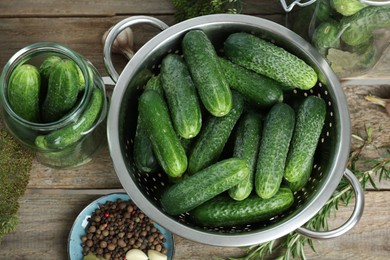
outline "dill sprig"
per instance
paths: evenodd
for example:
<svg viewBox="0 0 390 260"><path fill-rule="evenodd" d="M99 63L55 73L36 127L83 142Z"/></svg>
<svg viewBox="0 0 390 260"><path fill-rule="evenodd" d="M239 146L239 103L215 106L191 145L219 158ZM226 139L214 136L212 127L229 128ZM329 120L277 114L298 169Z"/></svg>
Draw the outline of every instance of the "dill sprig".
<svg viewBox="0 0 390 260"><path fill-rule="evenodd" d="M390 147L380 147L386 150L385 155L380 158L374 159L368 159L362 158L362 153L367 146L372 144L372 128L365 128L365 137L357 135L352 135L353 138L361 143L359 147L350 153L350 155L347 166L353 172L360 182L364 191L369 183L374 189L378 190L377 182L390 178ZM296 259L306 259L305 253L305 249L307 245L315 252L315 240L306 237L294 231L279 239L248 247L245 256L238 258L227 258L230 260L242 260L271 259L285 260ZM323 207L305 226L309 229L319 231L328 231L328 218L331 214L335 215L340 205L347 206L354 196L354 192L351 185L343 178L340 182L336 190L332 196ZM372 177L377 176L377 181Z"/></svg>
<svg viewBox="0 0 390 260"><path fill-rule="evenodd" d="M213 0L209 1L203 0L172 0L172 3L175 9L175 16L176 22L178 22L195 17L204 15L222 13L240 13L242 9L242 4L240 0Z"/></svg>

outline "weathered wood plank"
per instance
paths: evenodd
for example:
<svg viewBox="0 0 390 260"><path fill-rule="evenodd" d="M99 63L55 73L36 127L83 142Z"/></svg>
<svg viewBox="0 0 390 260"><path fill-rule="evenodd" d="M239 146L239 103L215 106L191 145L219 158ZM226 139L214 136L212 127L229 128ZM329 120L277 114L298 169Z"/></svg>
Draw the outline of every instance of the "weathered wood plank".
<svg viewBox="0 0 390 260"><path fill-rule="evenodd" d="M12 0L10 1L2 1L0 4L0 17L47 17L70 16L107 16L124 15L145 14L149 15L154 14L173 14L175 11L171 0L150 0L146 1L128 0L114 0L116 1L96 0L62 1L58 0L54 1L50 0ZM244 0L242 6L242 13L255 14L285 14L278 0L266 1Z"/></svg>
<svg viewBox="0 0 390 260"><path fill-rule="evenodd" d="M0 259L67 259L66 246L69 232L74 220L82 209L92 201L102 195L92 194L88 195L77 192L73 195L71 191L65 191L61 194L56 194L51 191L39 190L28 190L20 201L21 205L19 213L20 221L16 231L5 236L0 246ZM388 242L390 238L390 216L387 209L390 208L389 191L366 193L366 207L362 218L356 227L346 234L339 238L319 242L315 244L317 253L311 252L310 248L306 249L308 259L388 259L390 248ZM192 259L196 260L211 259L215 256L222 257L241 256L245 250L238 248L229 248L209 246L197 243L175 236L175 260L182 260ZM338 226L350 216L351 208L340 207L335 218L332 222L334 226Z"/></svg>
<svg viewBox="0 0 390 260"><path fill-rule="evenodd" d="M372 139L370 143L366 144L361 154L360 162L356 166L361 170L368 169L367 163L361 163L365 160L380 160L380 158L388 158L389 154L390 140L390 118L383 107L372 103L366 100L365 96L370 95L374 95L385 98L390 98L390 85L366 85L358 86L352 85L342 86L347 99L351 120L352 134L367 138L366 129L372 129ZM379 189L390 189L390 180L386 180L378 181L378 176L374 175L374 179L375 179ZM364 143L356 138L352 138L352 150L355 151Z"/></svg>
<svg viewBox="0 0 390 260"><path fill-rule="evenodd" d="M114 1L98 0L62 1L58 0L53 1L51 0L12 0L10 1L2 1L0 4L0 17L12 17L16 16L21 17L48 17L71 16L109 16L133 14L160 14L173 13L173 6L169 0L151 0L147 1L127 0L116 0Z"/></svg>
<svg viewBox="0 0 390 260"><path fill-rule="evenodd" d="M107 75L103 61L103 52L102 37L105 31L118 22L129 16L116 16L114 17L97 17L93 18L87 17L80 18L76 17L58 18L0 18L0 50L0 67L2 68L7 62L16 52L32 43L50 41L65 45L84 56L91 61L102 75ZM149 25L138 25L132 27L134 34L135 50L138 50L145 43L161 31ZM113 61L119 72L125 67L127 60L120 55L113 55ZM169 25L175 24L173 15L152 15ZM284 18L280 15L261 16L262 17L282 24Z"/></svg>

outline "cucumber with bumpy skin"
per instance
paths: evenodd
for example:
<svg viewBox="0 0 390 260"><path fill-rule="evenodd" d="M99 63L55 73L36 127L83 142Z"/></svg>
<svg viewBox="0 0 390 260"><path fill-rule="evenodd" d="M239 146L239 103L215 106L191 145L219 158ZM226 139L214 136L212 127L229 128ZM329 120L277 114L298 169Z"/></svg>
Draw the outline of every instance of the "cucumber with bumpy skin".
<svg viewBox="0 0 390 260"><path fill-rule="evenodd" d="M284 176L285 179L290 182L295 182L301 180L305 175L305 169L307 169L315 153L325 120L326 112L326 105L323 99L317 96L307 96L298 109L295 128L291 143L291 145L286 162L286 166Z"/></svg>
<svg viewBox="0 0 390 260"><path fill-rule="evenodd" d="M225 72L226 78L231 88L234 89L244 96L248 100L260 107L269 107L278 102L282 102L283 98L282 85L274 80L244 68L238 65L233 63L228 60L223 58L219 58L219 62L222 68Z"/></svg>
<svg viewBox="0 0 390 260"><path fill-rule="evenodd" d="M247 160L250 170L250 174L237 185L230 189L228 193L229 193L230 197L236 200L244 200L249 196L253 189L254 180L254 176L257 158L260 139L261 133L261 119L259 115L254 113L247 113L241 117L237 125L236 134L234 142L233 157L238 158L242 158Z"/></svg>
<svg viewBox="0 0 390 260"><path fill-rule="evenodd" d="M219 196L200 205L190 212L192 219L201 226L218 227L222 226L227 227L251 224L258 222L267 220L280 214L290 208L294 201L294 196L290 189L284 187L279 189L277 193L270 199L263 199L253 194L244 200L240 201L236 201L226 196Z"/></svg>
<svg viewBox="0 0 390 260"><path fill-rule="evenodd" d="M223 116L230 112L232 104L232 95L228 84L218 62L217 54L214 47L205 33L200 30L191 30L185 34L182 43L182 47L185 61L187 64L201 100L204 106L209 112L215 116Z"/></svg>
<svg viewBox="0 0 390 260"><path fill-rule="evenodd" d="M141 95L139 99L138 110L140 117L151 141L154 153L165 173L172 177L177 177L182 175L187 169L187 156L173 127L169 114L168 108L163 97L156 91L151 89L146 89Z"/></svg>
<svg viewBox="0 0 390 260"><path fill-rule="evenodd" d="M315 30L313 34L312 41L313 46L318 50L321 55L326 56L329 48L339 48L340 46L340 40L341 42L339 35L338 35L340 31L337 22L324 22L319 25Z"/></svg>
<svg viewBox="0 0 390 260"><path fill-rule="evenodd" d="M332 0L331 3L331 5L336 11L344 16L349 16L354 14L367 7L368 5L359 1L360 0Z"/></svg>
<svg viewBox="0 0 390 260"><path fill-rule="evenodd" d="M48 81L48 86L47 93L42 106L42 117L44 122L53 122L58 120L61 118L73 108L77 100L78 94L79 75L73 61L67 60L64 60L57 62L50 74Z"/></svg>
<svg viewBox="0 0 390 260"><path fill-rule="evenodd" d="M11 107L16 114L22 118L28 121L35 122L39 122L39 115L40 109L39 105L40 101L40 77L38 69L34 65L24 64L15 68L12 73L9 80L7 93L9 102Z"/></svg>
<svg viewBox="0 0 390 260"><path fill-rule="evenodd" d="M39 68L39 71L41 75L43 80L46 81L49 79L50 75L50 74L56 65L62 60L59 56L53 55L54 56L50 56L43 61Z"/></svg>
<svg viewBox="0 0 390 260"><path fill-rule="evenodd" d="M222 117L216 117L211 115L205 122L203 127L199 135L195 141L194 145L189 157L189 161L188 170L189 174L193 174L217 161L222 152L225 145L228 140L235 125L242 113L244 108L244 102L242 96L236 92L232 92L233 98L233 103L232 108L228 114Z"/></svg>
<svg viewBox="0 0 390 260"><path fill-rule="evenodd" d="M200 171L195 174L184 179L170 187L164 192L161 198L161 204L163 209L170 215L178 215L191 210L203 203L211 199L234 186L242 179L246 177L249 173L248 165L246 159L234 158L230 158L218 162Z"/></svg>
<svg viewBox="0 0 390 260"><path fill-rule="evenodd" d="M255 176L255 189L257 194L264 199L270 198L276 194L280 187L283 177L286 159L294 129L295 121L295 112L290 106L284 103L278 103L271 108L267 115L263 125L263 133L261 139L259 150Z"/></svg>
<svg viewBox="0 0 390 260"><path fill-rule="evenodd" d="M92 95L87 107L77 120L77 121L65 127L53 131L46 135L41 135L37 136L35 140L35 144L40 148L45 149L62 149L71 145L75 143L85 136L83 133L89 130L94 124L98 118L102 111L103 104L104 100L104 96L102 90L95 88L92 93Z"/></svg>
<svg viewBox="0 0 390 260"><path fill-rule="evenodd" d="M153 150L151 142L143 124L142 120L138 115L136 130L134 138L134 144L133 149L134 153L133 158L134 156L134 162L136 166L141 172L145 172L149 173L156 172L159 168L159 164ZM152 76L147 82L145 89L152 89L156 91L161 95L163 95L163 92L161 84L160 77L158 76Z"/></svg>
<svg viewBox="0 0 390 260"><path fill-rule="evenodd" d="M293 192L301 190L306 184L307 183L309 179L313 168L314 158L312 158L309 164L306 164L304 169L302 169L303 173L301 178L294 182L290 182L286 181L287 185Z"/></svg>
<svg viewBox="0 0 390 260"><path fill-rule="evenodd" d="M361 44L365 42L372 37L374 30L381 28L390 28L390 5L385 5L383 6L369 6L350 16L344 17L340 20L340 26L341 30L345 29L340 38L347 44L352 46L356 46Z"/></svg>
<svg viewBox="0 0 390 260"><path fill-rule="evenodd" d="M242 32L230 34L224 43L224 51L226 56L232 61L237 64L278 81L287 88L297 88L306 90L315 86L318 78L316 73L312 67L296 56L282 48L270 42L248 33Z"/></svg>
<svg viewBox="0 0 390 260"><path fill-rule="evenodd" d="M176 54L168 54L162 61L160 74L162 85L168 105L173 124L177 133L184 138L193 138L199 133L202 123L202 115L195 87L187 67L182 58Z"/></svg>

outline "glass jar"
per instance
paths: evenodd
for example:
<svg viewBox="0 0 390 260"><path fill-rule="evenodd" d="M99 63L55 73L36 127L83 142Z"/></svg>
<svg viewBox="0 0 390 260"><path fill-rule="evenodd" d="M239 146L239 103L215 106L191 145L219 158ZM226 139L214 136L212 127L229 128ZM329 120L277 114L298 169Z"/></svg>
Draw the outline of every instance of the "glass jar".
<svg viewBox="0 0 390 260"><path fill-rule="evenodd" d="M340 79L344 79L354 77L359 77L367 75L383 56L385 51L390 51L389 47L390 43L390 1L386 0L320 0L302 1L296 0L290 5L282 4L287 12L287 27L293 30L312 44L327 61ZM291 9L295 5L301 6L299 8Z"/></svg>
<svg viewBox="0 0 390 260"><path fill-rule="evenodd" d="M43 164L55 168L67 168L79 166L91 160L93 155L98 149L105 139L105 128L103 123L107 113L107 99L104 84L101 77L95 67L84 57L70 49L60 44L49 42L41 42L27 46L14 54L4 67L1 77L1 86L0 90L3 120L8 131L22 144L36 152L37 160ZM44 83L43 74L40 67L47 57L57 56L62 60L72 60L78 67L77 71L79 79L83 79L84 86L77 91L77 96L72 107L65 115L52 121L34 120L26 120L16 113L14 107L11 106L9 90L11 82L11 76L15 69L24 64L32 65L39 71L40 83L39 95L41 100L45 100L45 91L50 83ZM42 104L40 100L40 114L42 117Z"/></svg>

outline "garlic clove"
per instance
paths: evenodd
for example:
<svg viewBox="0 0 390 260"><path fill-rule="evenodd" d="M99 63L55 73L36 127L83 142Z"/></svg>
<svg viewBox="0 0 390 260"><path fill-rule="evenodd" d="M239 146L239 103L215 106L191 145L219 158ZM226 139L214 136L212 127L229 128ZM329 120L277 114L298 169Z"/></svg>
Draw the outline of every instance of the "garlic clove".
<svg viewBox="0 0 390 260"><path fill-rule="evenodd" d="M148 254L150 260L167 260L167 256L166 255L159 252L155 250L148 250L147 254Z"/></svg>
<svg viewBox="0 0 390 260"><path fill-rule="evenodd" d="M147 255L142 251L138 249L132 249L126 252L125 259L128 260L147 260L149 259Z"/></svg>
<svg viewBox="0 0 390 260"><path fill-rule="evenodd" d="M115 39L111 47L111 52L113 53L120 54L124 55L127 59L131 59L134 54L134 39L133 32L130 27L127 27L119 33L117 37ZM104 34L102 38L102 39L103 46L106 40L108 34L111 30L112 28L111 26Z"/></svg>

